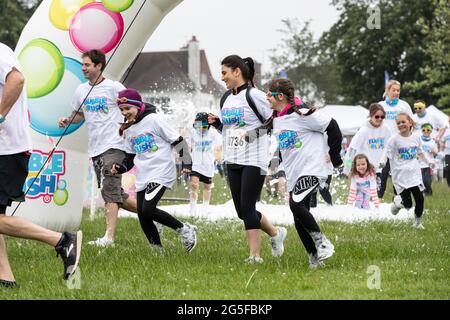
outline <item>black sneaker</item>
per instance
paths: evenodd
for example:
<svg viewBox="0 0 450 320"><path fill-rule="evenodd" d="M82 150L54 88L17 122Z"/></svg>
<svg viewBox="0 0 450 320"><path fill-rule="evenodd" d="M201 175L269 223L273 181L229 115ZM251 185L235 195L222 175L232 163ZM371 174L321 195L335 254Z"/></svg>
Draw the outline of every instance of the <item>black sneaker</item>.
<svg viewBox="0 0 450 320"><path fill-rule="evenodd" d="M0 287L9 288L14 288L19 287L19 286L16 281L0 280Z"/></svg>
<svg viewBox="0 0 450 320"><path fill-rule="evenodd" d="M78 265L79 260L81 251L82 235L82 231L75 232L64 232L63 236L63 241L55 247L56 253L62 258L64 265L64 279L68 279L75 272Z"/></svg>

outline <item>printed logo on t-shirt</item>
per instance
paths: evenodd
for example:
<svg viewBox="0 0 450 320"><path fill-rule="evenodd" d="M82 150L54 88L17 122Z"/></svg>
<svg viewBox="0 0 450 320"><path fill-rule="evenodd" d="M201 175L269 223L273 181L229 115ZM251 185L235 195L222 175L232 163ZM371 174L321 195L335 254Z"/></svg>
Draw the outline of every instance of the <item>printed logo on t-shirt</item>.
<svg viewBox="0 0 450 320"><path fill-rule="evenodd" d="M384 149L384 143L385 139L383 138L376 138L372 139L369 139L368 142L369 148L375 150L380 149Z"/></svg>
<svg viewBox="0 0 450 320"><path fill-rule="evenodd" d="M403 147L398 149L398 159L401 160L407 160L416 159L417 157L417 147L415 146L411 147Z"/></svg>
<svg viewBox="0 0 450 320"><path fill-rule="evenodd" d="M239 124L244 123L243 119L244 115L244 109L242 108L225 108L227 109L222 109L222 115L223 123L224 125L228 125Z"/></svg>
<svg viewBox="0 0 450 320"><path fill-rule="evenodd" d="M398 113L398 111L396 110L387 110L386 113L386 119L389 120L395 120Z"/></svg>
<svg viewBox="0 0 450 320"><path fill-rule="evenodd" d="M155 152L159 149L155 142L155 138L154 138L153 134L146 132L142 134L134 137L130 137L130 141L134 151L137 154L143 153L151 151L151 152Z"/></svg>
<svg viewBox="0 0 450 320"><path fill-rule="evenodd" d="M277 134L276 133L276 138L278 142L279 148L281 150L287 150L297 148L301 148L302 144L302 143L298 134L296 131L288 130L284 130Z"/></svg>
<svg viewBox="0 0 450 320"><path fill-rule="evenodd" d="M432 150L431 146L426 144L423 144L422 147L423 151L426 152L431 152Z"/></svg>
<svg viewBox="0 0 450 320"><path fill-rule="evenodd" d="M107 104L107 98L105 97L94 97L90 98L88 97L85 101L83 105L83 111L86 112L100 112L105 113L105 114L109 112L109 108Z"/></svg>
<svg viewBox="0 0 450 320"><path fill-rule="evenodd" d="M201 140L203 141L199 141L195 142L195 150L199 152L207 152L211 150L212 142L212 140Z"/></svg>

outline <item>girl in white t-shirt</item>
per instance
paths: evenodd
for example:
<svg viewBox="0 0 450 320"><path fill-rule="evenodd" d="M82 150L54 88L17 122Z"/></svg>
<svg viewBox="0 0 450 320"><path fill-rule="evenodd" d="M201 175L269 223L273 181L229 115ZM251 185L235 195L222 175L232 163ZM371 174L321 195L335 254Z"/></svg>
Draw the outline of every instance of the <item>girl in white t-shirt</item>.
<svg viewBox="0 0 450 320"><path fill-rule="evenodd" d="M245 261L249 263L260 263L264 260L260 257L261 237L261 229L271 237L272 255L277 258L284 253L284 241L288 230L283 227L274 227L263 214L256 209L256 203L261 191L269 165L268 138L264 131L260 129L262 122L260 118L269 118L271 113L270 108L265 98L265 94L254 87L253 78L255 72L253 59L249 58L243 59L235 54L222 59L222 78L228 89L227 94L222 98L221 113L219 117L210 113L207 122L222 132L223 144L223 158L227 171L227 177L235 208L239 218L243 220L249 249L249 256ZM254 107L250 105L249 100L253 101Z"/></svg>
<svg viewBox="0 0 450 320"><path fill-rule="evenodd" d="M270 82L267 98L274 112L272 117L263 127L273 128L273 133L277 139L282 160L285 170L290 196L289 205L294 217L295 227L300 238L308 254L310 267L315 268L334 254L334 246L323 233L310 211L310 201L312 193L325 183L328 174L325 156L327 152L334 167L340 166L343 162L340 155L342 136L337 122L332 118L316 113L314 108L309 108L299 99L295 97L293 84L289 79L279 78ZM323 141L325 132L328 137L327 143L329 150Z"/></svg>
<svg viewBox="0 0 450 320"><path fill-rule="evenodd" d="M207 215L213 183L213 179L215 168L215 150L217 146L217 134L216 130L210 130L210 126L208 123L208 114L205 112L200 112L196 114L193 126L194 128L191 133L190 140L192 159L192 171L190 174L190 215L200 217ZM203 182L203 206L201 212L197 211L198 192L200 187L200 182Z"/></svg>
<svg viewBox="0 0 450 320"><path fill-rule="evenodd" d="M186 141L158 114L154 113L153 109L145 106L139 93L133 89L126 89L119 92L117 102L125 121L119 130L119 134L124 137L127 150L127 156L121 164L113 164L111 171L114 174L127 172L135 165L137 170L136 179L137 205L137 213L142 228L150 244L162 249L160 237L154 222L158 222L178 232L187 252L192 251L197 244L197 227L184 223L162 210L157 208L158 203L167 188L171 188L176 178L175 160L172 152L174 148L179 152L185 172L189 172L191 167L191 159Z"/></svg>
<svg viewBox="0 0 450 320"><path fill-rule="evenodd" d="M361 209L370 209L370 199L373 201L375 208L379 209L380 202L377 193L376 173L373 165L369 161L368 157L364 154L359 154L354 157L351 173L350 175L351 181L348 199L348 204Z"/></svg>
<svg viewBox="0 0 450 320"><path fill-rule="evenodd" d="M410 115L402 112L397 115L396 120L397 126L399 133L394 135L387 143L387 157L391 164L392 181L397 194L394 199L391 209L392 214L396 215L400 209L404 208L408 209L412 208L412 202L411 193L414 198L415 204L415 219L413 227L419 229L424 228L421 222L424 208L424 197L422 192L424 188L419 161L423 156L421 139L417 135L413 135L414 123ZM383 159L382 164L386 161Z"/></svg>

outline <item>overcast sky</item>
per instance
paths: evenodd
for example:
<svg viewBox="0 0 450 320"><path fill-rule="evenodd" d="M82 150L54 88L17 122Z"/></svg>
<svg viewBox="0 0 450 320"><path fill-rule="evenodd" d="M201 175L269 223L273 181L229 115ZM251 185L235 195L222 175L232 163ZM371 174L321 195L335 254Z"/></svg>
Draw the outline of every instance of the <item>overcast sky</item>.
<svg viewBox="0 0 450 320"><path fill-rule="evenodd" d="M279 45L282 34L276 30L283 28L282 19L291 18L298 18L302 21L311 20L311 28L316 38L320 37L321 33L327 30L337 21L339 14L330 4L331 0L185 0L165 17L145 46L144 51L176 51L195 35L199 41L200 48L205 50L212 74L216 79L220 79L220 60L229 54L237 54L243 57L251 56L259 62L263 63L263 73L267 72L269 67L269 50Z"/></svg>

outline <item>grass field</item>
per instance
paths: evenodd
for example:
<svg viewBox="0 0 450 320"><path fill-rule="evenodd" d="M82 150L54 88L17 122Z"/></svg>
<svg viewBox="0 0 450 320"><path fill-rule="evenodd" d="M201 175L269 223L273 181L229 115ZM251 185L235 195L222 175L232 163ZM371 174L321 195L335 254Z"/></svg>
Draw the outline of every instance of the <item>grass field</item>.
<svg viewBox="0 0 450 320"><path fill-rule="evenodd" d="M53 249L36 242L11 238L7 239L9 255L20 289L0 289L0 300L9 299L203 299L289 299L450 299L450 293L450 192L445 183L434 183L434 197L426 199L424 222L425 230L413 230L410 221L400 223L378 222L351 224L323 221L320 226L336 246L336 253L327 263L326 267L318 270L309 270L306 255L293 226L289 226L284 255L279 260L271 257L268 237L264 235L262 255L265 260L263 265L246 265L242 262L248 253L241 222L223 221L216 223L192 220L199 228L199 244L191 254L186 254L176 233L166 228L162 239L166 250L162 253L150 249L146 239L136 219L121 219L118 226L116 248L98 249L84 244L79 274L74 278L80 280L67 283L62 279L62 264ZM81 227L84 233L84 243L104 233L104 219L89 220L85 211ZM216 190L225 190L217 193L213 203L222 202L227 192L222 181L216 181ZM373 276L373 266L379 270L380 289L367 287ZM392 198L389 192L385 199ZM180 190L178 196L186 191Z"/></svg>

